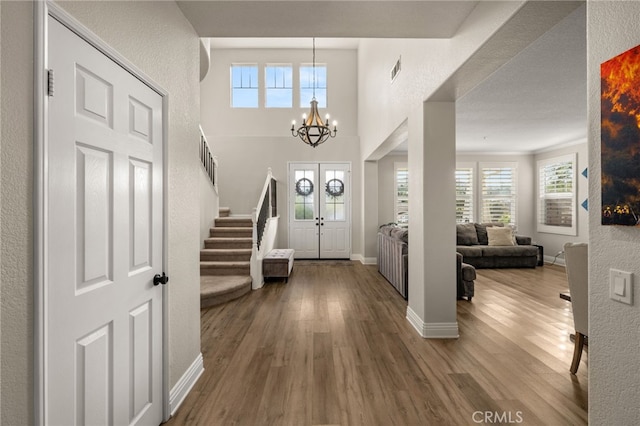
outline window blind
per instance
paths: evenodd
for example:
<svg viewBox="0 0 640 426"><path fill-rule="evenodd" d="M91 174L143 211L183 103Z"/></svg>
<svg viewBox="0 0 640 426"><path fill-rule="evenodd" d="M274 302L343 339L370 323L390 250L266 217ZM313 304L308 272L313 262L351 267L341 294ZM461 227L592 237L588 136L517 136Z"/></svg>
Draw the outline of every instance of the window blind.
<svg viewBox="0 0 640 426"><path fill-rule="evenodd" d="M395 170L395 179L396 183L395 194L395 214L397 223L402 226L408 226L408 183L408 168L405 166L398 166Z"/></svg>
<svg viewBox="0 0 640 426"><path fill-rule="evenodd" d="M473 214L473 168L457 168L455 173L456 185L456 223L469 223L474 221Z"/></svg>
<svg viewBox="0 0 640 426"><path fill-rule="evenodd" d="M538 162L539 193L538 204L538 230L542 232L553 232L557 230L560 233L567 234L569 230L573 231L575 225L574 160L575 156L567 156Z"/></svg>
<svg viewBox="0 0 640 426"><path fill-rule="evenodd" d="M491 167L481 167L481 180L480 213L482 222L501 222L515 225L516 221L516 168L503 166Z"/></svg>

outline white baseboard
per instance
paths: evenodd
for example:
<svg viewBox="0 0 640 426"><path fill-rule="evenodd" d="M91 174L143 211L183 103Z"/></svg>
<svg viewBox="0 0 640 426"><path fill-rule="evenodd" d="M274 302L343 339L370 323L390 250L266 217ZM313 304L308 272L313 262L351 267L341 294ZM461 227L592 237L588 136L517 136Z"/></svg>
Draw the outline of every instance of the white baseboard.
<svg viewBox="0 0 640 426"><path fill-rule="evenodd" d="M544 258L544 263L547 264L552 264L560 266L566 266L564 257L557 256L559 257L545 255Z"/></svg>
<svg viewBox="0 0 640 426"><path fill-rule="evenodd" d="M407 306L407 312L406 317L409 322L420 335L422 337L426 337L424 334L424 323L417 313L416 315L416 313L410 308L412 307Z"/></svg>
<svg viewBox="0 0 640 426"><path fill-rule="evenodd" d="M455 339L459 338L459 331L457 321L452 323L436 323L424 324L424 338L430 338Z"/></svg>
<svg viewBox="0 0 640 426"><path fill-rule="evenodd" d="M204 371L203 357L201 353L200 353L176 384L170 391L169 398L170 415L173 416L179 407Z"/></svg>
<svg viewBox="0 0 640 426"><path fill-rule="evenodd" d="M419 315L416 314L408 305L406 318L419 334L422 338L459 338L459 331L457 322L451 323L425 323Z"/></svg>
<svg viewBox="0 0 640 426"><path fill-rule="evenodd" d="M359 254L351 254L350 259L353 261L358 261L362 264L367 265L377 264L377 258L375 257L364 257L363 255Z"/></svg>

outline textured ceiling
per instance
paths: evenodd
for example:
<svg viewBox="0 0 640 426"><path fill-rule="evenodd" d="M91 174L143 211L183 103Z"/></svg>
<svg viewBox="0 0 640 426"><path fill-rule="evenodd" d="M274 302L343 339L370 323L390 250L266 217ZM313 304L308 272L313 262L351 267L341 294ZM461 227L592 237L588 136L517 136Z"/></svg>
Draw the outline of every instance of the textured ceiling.
<svg viewBox="0 0 640 426"><path fill-rule="evenodd" d="M458 150L484 152L492 151L509 152L532 152L559 145L586 141L587 128L586 71L586 24L585 7L580 7L499 69L487 79L457 102L457 126L456 137Z"/></svg>

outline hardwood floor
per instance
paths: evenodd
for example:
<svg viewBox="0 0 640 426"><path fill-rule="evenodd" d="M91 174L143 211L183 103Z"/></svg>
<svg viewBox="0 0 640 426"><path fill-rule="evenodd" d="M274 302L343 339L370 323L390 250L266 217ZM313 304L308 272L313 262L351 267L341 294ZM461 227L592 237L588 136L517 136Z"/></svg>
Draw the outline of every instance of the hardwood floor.
<svg viewBox="0 0 640 426"><path fill-rule="evenodd" d="M568 289L563 267L547 266L530 269L478 270L473 302L457 301L460 339L440 340L422 339L406 319L406 303L374 267L347 261L297 261L288 283L267 283L264 288L232 302L202 311L202 344L205 372L168 425L460 425L517 423L527 425L578 425L587 423L588 354L584 354L577 376L569 374L573 346L569 339L572 323L570 303L559 298L559 292Z"/></svg>

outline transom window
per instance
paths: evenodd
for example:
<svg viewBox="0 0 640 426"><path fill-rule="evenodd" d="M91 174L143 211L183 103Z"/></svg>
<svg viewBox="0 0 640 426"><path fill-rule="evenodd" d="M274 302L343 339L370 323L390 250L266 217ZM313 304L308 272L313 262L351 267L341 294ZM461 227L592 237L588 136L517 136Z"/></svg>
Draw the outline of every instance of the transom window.
<svg viewBox="0 0 640 426"><path fill-rule="evenodd" d="M291 64L268 64L265 68L265 86L266 90L265 97L266 98L265 105L268 108L291 108L293 100L293 73Z"/></svg>
<svg viewBox="0 0 640 426"><path fill-rule="evenodd" d="M575 171L576 153L570 155L537 161L538 171L538 231L543 232L567 235L576 235L576 222Z"/></svg>
<svg viewBox="0 0 640 426"><path fill-rule="evenodd" d="M233 64L231 67L231 103L233 108L257 108L259 104L258 97L258 68L257 64Z"/></svg>
<svg viewBox="0 0 640 426"><path fill-rule="evenodd" d="M308 107L313 97L314 87L314 66L306 64L300 66L300 107ZM315 69L315 95L319 108L326 108L327 104L327 67L323 64L316 64Z"/></svg>

